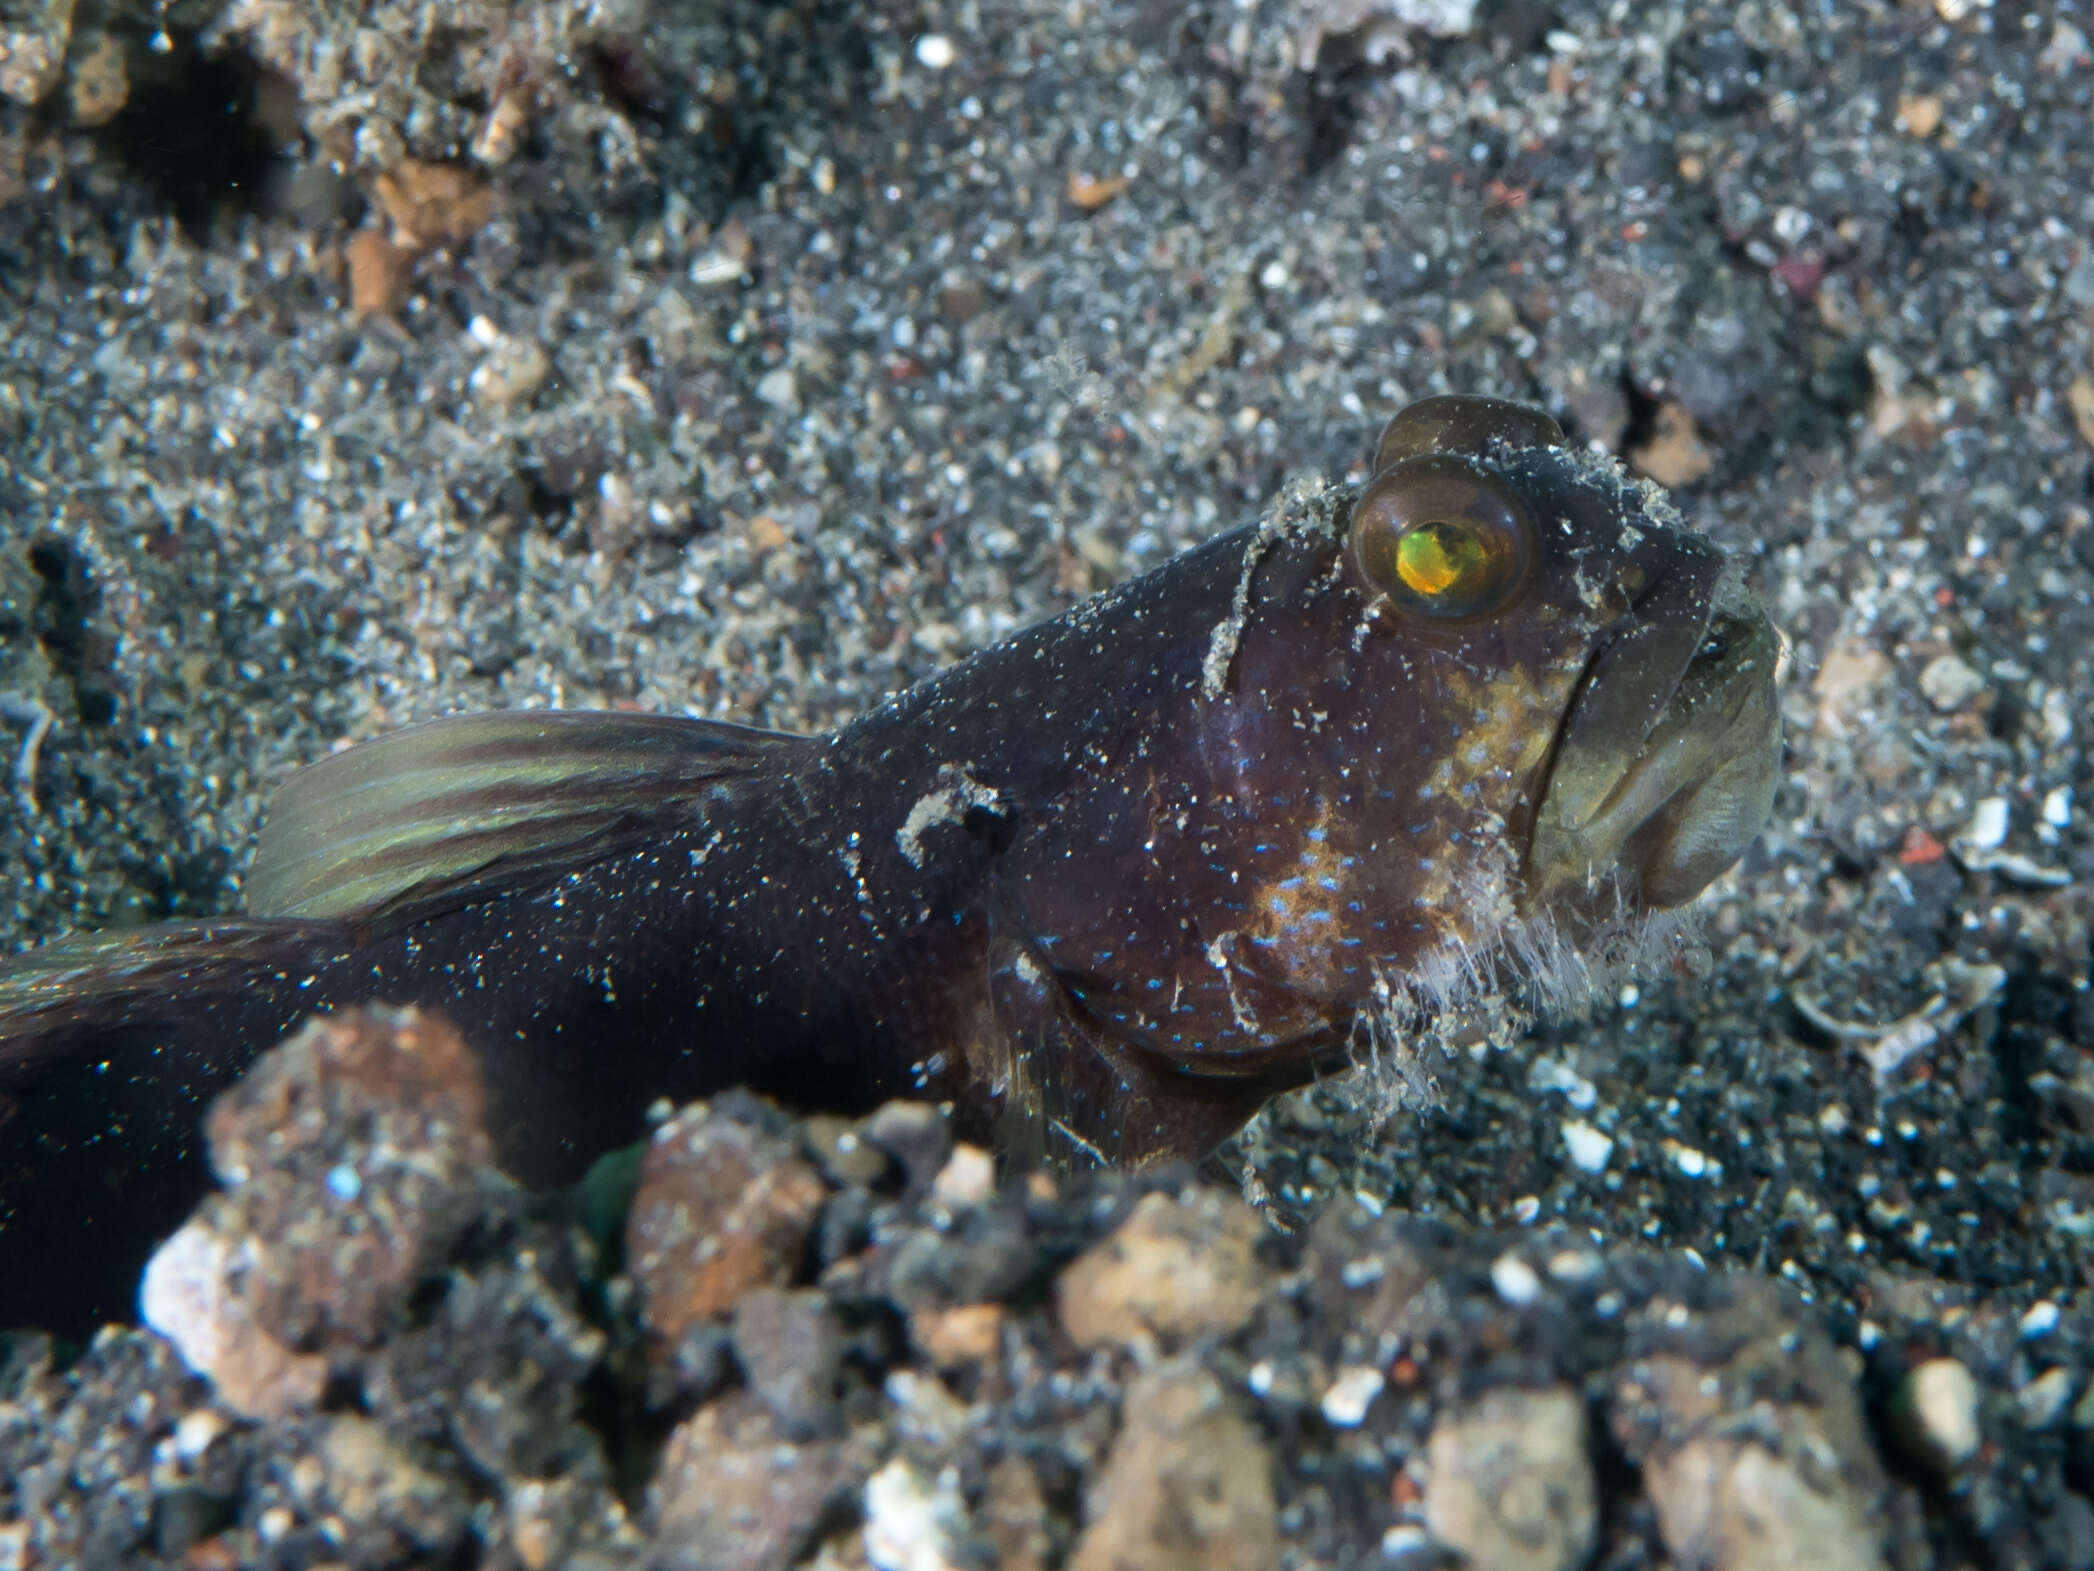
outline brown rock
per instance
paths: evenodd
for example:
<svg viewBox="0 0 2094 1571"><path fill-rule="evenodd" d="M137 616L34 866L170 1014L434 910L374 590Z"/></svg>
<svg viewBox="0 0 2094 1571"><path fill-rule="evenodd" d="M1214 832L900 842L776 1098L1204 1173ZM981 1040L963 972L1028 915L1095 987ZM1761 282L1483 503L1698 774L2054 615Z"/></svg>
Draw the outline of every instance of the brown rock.
<svg viewBox="0 0 2094 1571"><path fill-rule="evenodd" d="M646 1325L665 1344L674 1346L689 1330L726 1313L756 1286L788 1286L799 1270L827 1191L817 1171L795 1155L791 1136L765 1126L750 1102L692 1104L655 1130L627 1224L626 1247L631 1273L640 1291Z"/></svg>
<svg viewBox="0 0 2094 1571"><path fill-rule="evenodd" d="M268 1170L311 1169L315 1156L332 1164L344 1126L360 1122L365 1145L383 1145L394 1160L407 1153L428 1153L452 1166L492 1164L494 1148L485 1128L486 1095L476 1058L440 1015L376 1006L312 1018L213 1103L206 1126L212 1169L228 1185L239 1185Z"/></svg>
<svg viewBox="0 0 2094 1571"><path fill-rule="evenodd" d="M1071 170L1067 177L1066 188L1069 201L1079 209L1090 211L1103 207L1125 191L1131 182L1125 175L1096 176L1081 170Z"/></svg>
<svg viewBox="0 0 2094 1571"><path fill-rule="evenodd" d="M1644 1465L1645 1481L1675 1563L1709 1567L1713 1571L1879 1571L1885 1565L1868 1510L1849 1490L1823 1487L1808 1456L1780 1455L1745 1437L1703 1433Z"/></svg>
<svg viewBox="0 0 2094 1571"><path fill-rule="evenodd" d="M594 1481L571 1477L514 1480L504 1499L501 1529L515 1561L526 1571L554 1571L586 1564L604 1568L614 1564L599 1552L585 1559L574 1551L584 1541L605 1536L623 1547L640 1537L615 1500L606 1500ZM505 1560L498 1540L490 1544L484 1563L499 1565Z"/></svg>
<svg viewBox="0 0 2094 1571"><path fill-rule="evenodd" d="M1943 101L1939 96L1928 94L1900 95L1897 101L1896 125L1915 138L1924 139L1931 137L1941 124L1944 111Z"/></svg>
<svg viewBox="0 0 2094 1571"><path fill-rule="evenodd" d="M1129 1346L1160 1340L1180 1341L1205 1335L1227 1335L1249 1322L1265 1284L1266 1272L1252 1253L1259 1224L1253 1212L1233 1196L1202 1189L1179 1199L1158 1192L1145 1195L1118 1229L1071 1264L1058 1285L1060 1317L1066 1332L1082 1347Z"/></svg>
<svg viewBox="0 0 2094 1571"><path fill-rule="evenodd" d="M1852 1379L1822 1333L1798 1330L1793 1301L1774 1284L1733 1273L1706 1284L1713 1299L1696 1314L1680 1314L1662 1300L1654 1301L1631 1328L1631 1354L1616 1382L1610 1422L1630 1457L1639 1463L1673 1561L1722 1571L1879 1571L1887 1485Z"/></svg>
<svg viewBox="0 0 2094 1571"><path fill-rule="evenodd" d="M810 1545L823 1516L862 1481L866 1471L863 1458L841 1441L789 1442L756 1399L740 1393L706 1407L672 1433L647 1498L657 1524L649 1571L770 1571L792 1565Z"/></svg>
<svg viewBox="0 0 2094 1571"><path fill-rule="evenodd" d="M802 1125L802 1143L833 1184L839 1187L875 1185L887 1172L891 1157L861 1134L860 1121L833 1115L817 1115L807 1118ZM760 514L748 521L750 547L761 553L784 546L789 539L781 525L768 514Z"/></svg>
<svg viewBox="0 0 2094 1571"><path fill-rule="evenodd" d="M804 1438L833 1428L837 1407L836 1385L842 1369L845 1330L823 1295L818 1292L763 1286L746 1293L733 1312L734 1351L750 1386L786 1433L795 1438Z"/></svg>
<svg viewBox="0 0 2094 1571"><path fill-rule="evenodd" d="M1006 1317L1002 1304L978 1302L949 1309L923 1308L910 1317L911 1339L932 1363L943 1369L988 1362L1000 1352Z"/></svg>
<svg viewBox="0 0 2094 1571"><path fill-rule="evenodd" d="M374 195L389 229L366 228L351 237L344 248L352 308L359 316L394 316L403 305L416 259L428 250L461 245L487 223L494 213L494 196L479 176L464 168L404 158L374 181ZM482 381L501 384L490 393L484 385L475 390L496 405L527 395L544 379L543 351L533 344L518 344L513 352L520 364Z"/></svg>
<svg viewBox="0 0 2094 1571"><path fill-rule="evenodd" d="M1811 688L1818 702L1817 723L1821 736L1844 737L1874 721L1893 670L1891 660L1877 648L1849 640L1827 650Z"/></svg>
<svg viewBox="0 0 2094 1571"><path fill-rule="evenodd" d="M239 1291L238 1244L201 1221L190 1221L157 1250L146 1268L140 1296L141 1319L175 1346L186 1365L211 1381L219 1399L237 1412L252 1418L277 1418L316 1405L328 1382L328 1361L322 1356L298 1353L262 1329Z"/></svg>
<svg viewBox="0 0 2094 1571"><path fill-rule="evenodd" d="M534 107L531 92L522 86L505 91L493 104L474 139L470 150L475 160L484 165L494 167L507 163L515 154L531 121Z"/></svg>
<svg viewBox="0 0 2094 1571"><path fill-rule="evenodd" d="M374 229L364 229L351 236L344 249L352 310L359 316L394 316L405 303L414 254Z"/></svg>
<svg viewBox="0 0 2094 1571"><path fill-rule="evenodd" d="M1036 1469L1023 1456L1011 1453L998 1462L988 1474L984 1530L994 1550L999 1571L1043 1571L1051 1545L1048 1529L1048 1505Z"/></svg>
<svg viewBox="0 0 2094 1571"><path fill-rule="evenodd" d="M479 1217L490 1191L500 1186L485 1118L485 1092L476 1059L451 1027L434 1014L375 1007L313 1019L215 1102L206 1124L212 1167L234 1191L206 1206L221 1233L244 1232L254 1245L244 1292L260 1323L291 1344L369 1345L386 1329L424 1274L439 1266L462 1231Z"/></svg>
<svg viewBox="0 0 2094 1571"><path fill-rule="evenodd" d="M57 86L63 75L74 10L73 0L46 0L42 3L0 10L0 95L26 108L35 106Z"/></svg>
<svg viewBox="0 0 2094 1571"><path fill-rule="evenodd" d="M1438 1540L1462 1552L1473 1571L1566 1571L1584 1564L1596 1543L1597 1487L1587 1440L1585 1407L1575 1390L1560 1386L1542 1390L1507 1388L1490 1391L1478 1403L1441 1419L1434 1427L1428 1447L1430 1474L1423 1498L1427 1526Z"/></svg>
<svg viewBox="0 0 2094 1571"><path fill-rule="evenodd" d="M345 1559L356 1566L390 1566L419 1558L440 1561L464 1538L472 1506L463 1489L423 1467L370 1420L350 1413L332 1418L321 1433L314 1455L318 1468L293 1466L289 1471L295 1489L300 1482L310 1486L310 1496L302 1502L312 1516L327 1518Z"/></svg>
<svg viewBox="0 0 2094 1571"><path fill-rule="evenodd" d="M514 1198L514 1190L492 1167L492 1144L484 1126L485 1094L476 1060L455 1032L437 1016L376 1006L312 1019L215 1101L205 1124L211 1165L230 1190L211 1197L149 1264L141 1297L143 1317L244 1412L277 1414L314 1401L324 1380L325 1356L368 1348L396 1323L418 1284L442 1267L465 1229Z"/></svg>
<svg viewBox="0 0 2094 1571"><path fill-rule="evenodd" d="M122 44L110 33L100 33L83 47L76 47L68 72L67 93L69 117L73 125L92 128L107 124L124 108L129 96L129 78Z"/></svg>
<svg viewBox="0 0 2094 1571"><path fill-rule="evenodd" d="M2084 442L2094 447L2094 377L2080 376L2071 383L2067 390L2067 403L2072 413L2076 429Z"/></svg>
<svg viewBox="0 0 2094 1571"><path fill-rule="evenodd" d="M1124 1404L1122 1426L1091 1503L1090 1521L1070 1561L1071 1571L1270 1571L1279 1558L1271 1462L1254 1427L1238 1414L1217 1380L1188 1359L1168 1362L1129 1385Z"/></svg>
<svg viewBox="0 0 2094 1571"><path fill-rule="evenodd" d="M1664 402L1656 410L1650 439L1627 455L1637 470L1666 487L1678 487L1690 484L1706 476L1714 466L1715 456L1702 439L1691 413L1678 403Z"/></svg>
<svg viewBox="0 0 2094 1571"><path fill-rule="evenodd" d="M404 158L374 181L374 196L393 227L393 241L412 251L459 244L468 239L494 215L493 193L478 175L462 167Z"/></svg>

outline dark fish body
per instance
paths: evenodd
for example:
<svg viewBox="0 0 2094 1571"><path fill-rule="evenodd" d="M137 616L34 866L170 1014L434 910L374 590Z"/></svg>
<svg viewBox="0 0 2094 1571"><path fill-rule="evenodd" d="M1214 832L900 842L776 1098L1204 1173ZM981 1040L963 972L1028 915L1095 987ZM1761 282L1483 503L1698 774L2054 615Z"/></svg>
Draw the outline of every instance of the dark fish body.
<svg viewBox="0 0 2094 1571"><path fill-rule="evenodd" d="M184 1216L206 1181L196 1147L203 1103L309 1010L376 1000L442 1009L483 1056L504 1163L534 1185L564 1181L641 1130L646 1106L744 1083L798 1105L854 1111L901 1093L948 1099L965 1129L1023 1159L1141 1161L1203 1152L1276 1092L1343 1064L1393 995L1434 1002L1483 955L1574 949L1618 913L1686 900L1735 857L1764 814L1775 754L1771 630L1707 544L1676 526L1655 494L1565 446L1542 417L1484 400L1431 400L1393 423L1364 494L1303 490L1249 525L952 668L824 738L801 738L660 716L515 713L442 720L348 750L293 778L273 809L248 883L249 916L50 944L0 971L0 1323L127 1313L142 1253Z"/></svg>

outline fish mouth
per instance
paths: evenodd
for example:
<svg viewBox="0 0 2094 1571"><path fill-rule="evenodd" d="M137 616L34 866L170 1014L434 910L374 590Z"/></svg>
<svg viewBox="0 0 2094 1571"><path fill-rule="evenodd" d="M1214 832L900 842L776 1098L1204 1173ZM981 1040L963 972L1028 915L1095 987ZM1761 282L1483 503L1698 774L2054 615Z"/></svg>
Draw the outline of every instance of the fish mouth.
<svg viewBox="0 0 2094 1571"><path fill-rule="evenodd" d="M1775 683L1779 639L1758 600L1715 546L1695 536L1682 536L1668 572L1640 599L1621 631L1591 660L1564 724L1530 841L1522 906L1580 909L1603 919L1602 902L1661 909L1688 903L1740 856L1768 817L1780 761L1780 725Z"/></svg>

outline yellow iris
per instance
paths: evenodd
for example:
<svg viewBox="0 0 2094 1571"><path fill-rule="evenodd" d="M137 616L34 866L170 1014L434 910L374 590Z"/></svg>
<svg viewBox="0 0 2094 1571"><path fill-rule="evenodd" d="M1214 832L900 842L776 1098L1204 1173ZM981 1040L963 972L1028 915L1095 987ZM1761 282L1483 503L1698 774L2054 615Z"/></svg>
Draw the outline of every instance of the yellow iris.
<svg viewBox="0 0 2094 1571"><path fill-rule="evenodd" d="M1405 586L1420 596L1432 599L1477 583L1488 570L1488 549L1477 531L1457 524L1432 521L1407 531L1398 542L1396 553L1398 575Z"/></svg>

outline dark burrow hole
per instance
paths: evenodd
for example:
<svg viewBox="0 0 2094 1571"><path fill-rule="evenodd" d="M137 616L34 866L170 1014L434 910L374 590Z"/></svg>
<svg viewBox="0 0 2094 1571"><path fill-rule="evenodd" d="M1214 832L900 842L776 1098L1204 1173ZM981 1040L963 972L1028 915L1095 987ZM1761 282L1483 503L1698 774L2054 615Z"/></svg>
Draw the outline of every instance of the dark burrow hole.
<svg viewBox="0 0 2094 1571"><path fill-rule="evenodd" d="M99 593L85 560L67 539L49 534L32 542L28 551L29 564L41 581L34 611L35 634L50 661L72 684L79 720L88 725L105 725L114 718L117 698L107 676L109 653L106 637L95 628L93 619L99 607Z"/></svg>
<svg viewBox="0 0 2094 1571"><path fill-rule="evenodd" d="M174 34L166 51L133 50L134 81L124 107L102 132L103 140L125 169L148 189L156 206L172 214L193 242L207 244L217 216L255 211L290 165L285 148L292 135L288 110L296 97L290 85L241 49L202 50L194 34Z"/></svg>

